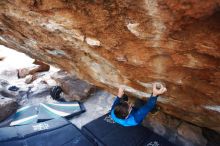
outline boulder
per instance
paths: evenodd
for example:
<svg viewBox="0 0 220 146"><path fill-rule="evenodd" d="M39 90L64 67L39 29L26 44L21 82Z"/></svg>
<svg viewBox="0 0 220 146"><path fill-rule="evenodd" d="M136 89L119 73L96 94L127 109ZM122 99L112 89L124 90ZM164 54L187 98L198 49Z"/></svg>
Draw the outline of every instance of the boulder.
<svg viewBox="0 0 220 146"><path fill-rule="evenodd" d="M203 133L204 137L208 140L207 146L219 146L220 144L220 134L219 134L216 132L207 128L203 128Z"/></svg>
<svg viewBox="0 0 220 146"><path fill-rule="evenodd" d="M202 129L200 127L194 126L194 125L183 122L178 128L177 130L179 135L183 136L186 139L190 141L199 146L206 146L207 142L207 139L203 136Z"/></svg>
<svg viewBox="0 0 220 146"><path fill-rule="evenodd" d="M20 105L22 105L22 99L23 101L25 97L26 98L28 93L30 89L30 87L29 87L25 84L24 83L20 83L19 86L10 84L7 80L0 79L0 96L9 98L14 100Z"/></svg>
<svg viewBox="0 0 220 146"><path fill-rule="evenodd" d="M152 127L154 132L158 133L160 135L164 135L165 133L166 128L167 128L171 129L176 130L179 125L180 125L182 121L174 117L168 115L162 112L158 111L158 112L151 114L153 113L149 113L146 119L144 120L143 125L146 126L150 126Z"/></svg>
<svg viewBox="0 0 220 146"><path fill-rule="evenodd" d="M7 79L8 81L8 79L11 80L16 80L17 78L17 70L15 69L8 69L2 68L6 70L2 70L0 74L1 78Z"/></svg>
<svg viewBox="0 0 220 146"><path fill-rule="evenodd" d="M51 77L57 82L57 84L61 86L62 89L64 94L62 95L67 101L74 100L80 101L88 98L89 94L94 91L95 87L94 86L90 84L85 81L79 79L75 76L70 75L67 73L63 71L60 71L56 73Z"/></svg>
<svg viewBox="0 0 220 146"><path fill-rule="evenodd" d="M33 75L32 76L31 80L29 76L28 78L28 81L31 82L35 79L34 75L39 72L41 72L48 71L50 68L50 66L44 63L37 60L36 59L33 63L33 64L37 64L32 67L25 68L19 69L18 70L18 78L23 78L29 75Z"/></svg>
<svg viewBox="0 0 220 146"><path fill-rule="evenodd" d="M29 97L27 98L33 98L31 99L36 98L40 98L47 97L50 93L50 86L46 83L43 81L41 81L37 84L32 86L33 87L29 89L31 90L29 91L27 96Z"/></svg>
<svg viewBox="0 0 220 146"><path fill-rule="evenodd" d="M207 142L208 141L206 137L203 136L202 128L185 122L181 120L166 114L160 111L159 112L153 113L149 113L148 115L143 122L143 125L149 128L155 132L156 133L166 138L170 141L174 143L179 146L206 146ZM215 139L211 139L210 138L209 143L211 143L215 142ZM216 136L220 136L219 134L212 135Z"/></svg>
<svg viewBox="0 0 220 146"><path fill-rule="evenodd" d="M19 95L19 92L17 91L13 91L9 90L10 86L11 86L9 82L6 80L0 79L0 95L7 97L14 98Z"/></svg>
<svg viewBox="0 0 220 146"><path fill-rule="evenodd" d="M10 83L6 80L2 79L0 79L0 95L1 95L5 97L14 98L14 99L19 98L24 94L20 92L27 92L29 88L27 85L22 82L22 83L17 82L20 84L18 86Z"/></svg>
<svg viewBox="0 0 220 146"><path fill-rule="evenodd" d="M36 78L36 76L32 75L27 75L25 78L25 83L28 84L32 83Z"/></svg>
<svg viewBox="0 0 220 146"><path fill-rule="evenodd" d="M125 87L127 93L138 98L150 96L151 90L151 83L155 81L160 81L165 83L168 91L163 97L157 100L163 112L202 127L206 127L214 130L220 132L220 98L220 94L219 90L220 86L220 42L220 27L219 23L220 17L219 4L219 0L141 0L137 1L133 0L113 0L109 1L99 0L80 0L76 1L64 0L0 0L0 44L27 54L33 58L37 59L65 70L72 74L76 74L80 78L116 94L119 86ZM27 74L24 69L23 77Z"/></svg>
<svg viewBox="0 0 220 146"><path fill-rule="evenodd" d="M25 81L23 81L27 84L30 84L34 82L36 80L44 80L40 78L42 77L46 74L36 73L32 75L30 74L25 77Z"/></svg>
<svg viewBox="0 0 220 146"><path fill-rule="evenodd" d="M17 109L18 107L18 105L16 101L12 99L0 96L0 122L4 120L14 113Z"/></svg>
<svg viewBox="0 0 220 146"><path fill-rule="evenodd" d="M2 89L6 88L9 84L10 83L6 80L2 79L0 79L0 89Z"/></svg>

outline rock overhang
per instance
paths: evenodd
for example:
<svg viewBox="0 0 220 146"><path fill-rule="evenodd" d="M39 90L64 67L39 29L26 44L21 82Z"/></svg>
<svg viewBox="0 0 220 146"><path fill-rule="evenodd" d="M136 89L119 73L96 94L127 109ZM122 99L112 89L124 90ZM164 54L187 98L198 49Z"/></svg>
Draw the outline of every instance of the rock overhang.
<svg viewBox="0 0 220 146"><path fill-rule="evenodd" d="M219 114L220 96L220 53L219 49L220 45L218 41L220 38L220 25L219 1L182 1L158 0L122 1L118 0L106 2L102 1L90 1L34 0L29 0L25 2L18 0L14 2L3 0L0 4L0 44L1 44L25 53L35 58L57 66L72 73L76 74L81 78L106 89L115 94L118 87L123 85L127 90L127 92L138 97L149 96L151 91L149 84L155 81L161 81L166 84L168 91L164 98L159 99L159 103L163 111L169 114L203 127L207 127L219 132L220 112Z"/></svg>

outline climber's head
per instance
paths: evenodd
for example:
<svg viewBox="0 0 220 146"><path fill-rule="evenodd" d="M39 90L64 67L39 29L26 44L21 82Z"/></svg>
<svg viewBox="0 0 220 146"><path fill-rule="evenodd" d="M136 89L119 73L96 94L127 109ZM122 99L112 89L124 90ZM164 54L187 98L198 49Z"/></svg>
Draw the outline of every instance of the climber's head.
<svg viewBox="0 0 220 146"><path fill-rule="evenodd" d="M114 111L115 116L118 118L122 119L126 119L130 113L132 109L132 107L129 103L128 105L128 102L123 102L119 103L119 104L115 106Z"/></svg>

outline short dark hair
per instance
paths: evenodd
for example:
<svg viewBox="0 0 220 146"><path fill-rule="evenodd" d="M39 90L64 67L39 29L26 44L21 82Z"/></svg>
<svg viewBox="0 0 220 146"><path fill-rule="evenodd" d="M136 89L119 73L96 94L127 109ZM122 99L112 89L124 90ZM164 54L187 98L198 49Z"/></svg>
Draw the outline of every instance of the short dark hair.
<svg viewBox="0 0 220 146"><path fill-rule="evenodd" d="M119 104L115 106L114 111L114 113L117 118L124 119L128 116L129 112L128 109L129 111L129 106L127 102L121 102L123 103L119 103Z"/></svg>

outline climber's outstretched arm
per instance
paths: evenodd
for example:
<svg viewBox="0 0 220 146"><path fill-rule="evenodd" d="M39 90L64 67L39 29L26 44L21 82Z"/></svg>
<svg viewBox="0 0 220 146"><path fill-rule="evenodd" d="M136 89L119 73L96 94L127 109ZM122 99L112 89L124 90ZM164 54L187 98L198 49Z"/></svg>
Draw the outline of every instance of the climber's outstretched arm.
<svg viewBox="0 0 220 146"><path fill-rule="evenodd" d="M119 104L120 100L120 98L122 98L124 94L124 88L119 88L118 93L118 95L117 95L111 108L111 110L114 109L115 106Z"/></svg>
<svg viewBox="0 0 220 146"><path fill-rule="evenodd" d="M157 84L159 83L154 83L153 86L153 92L151 96L148 100L147 103L136 111L133 116L134 116L135 120L137 123L141 123L144 119L147 114L153 109L156 104L157 100L157 97L161 94L165 93L167 90L166 88L161 85L160 84L161 88L159 89L157 89Z"/></svg>

